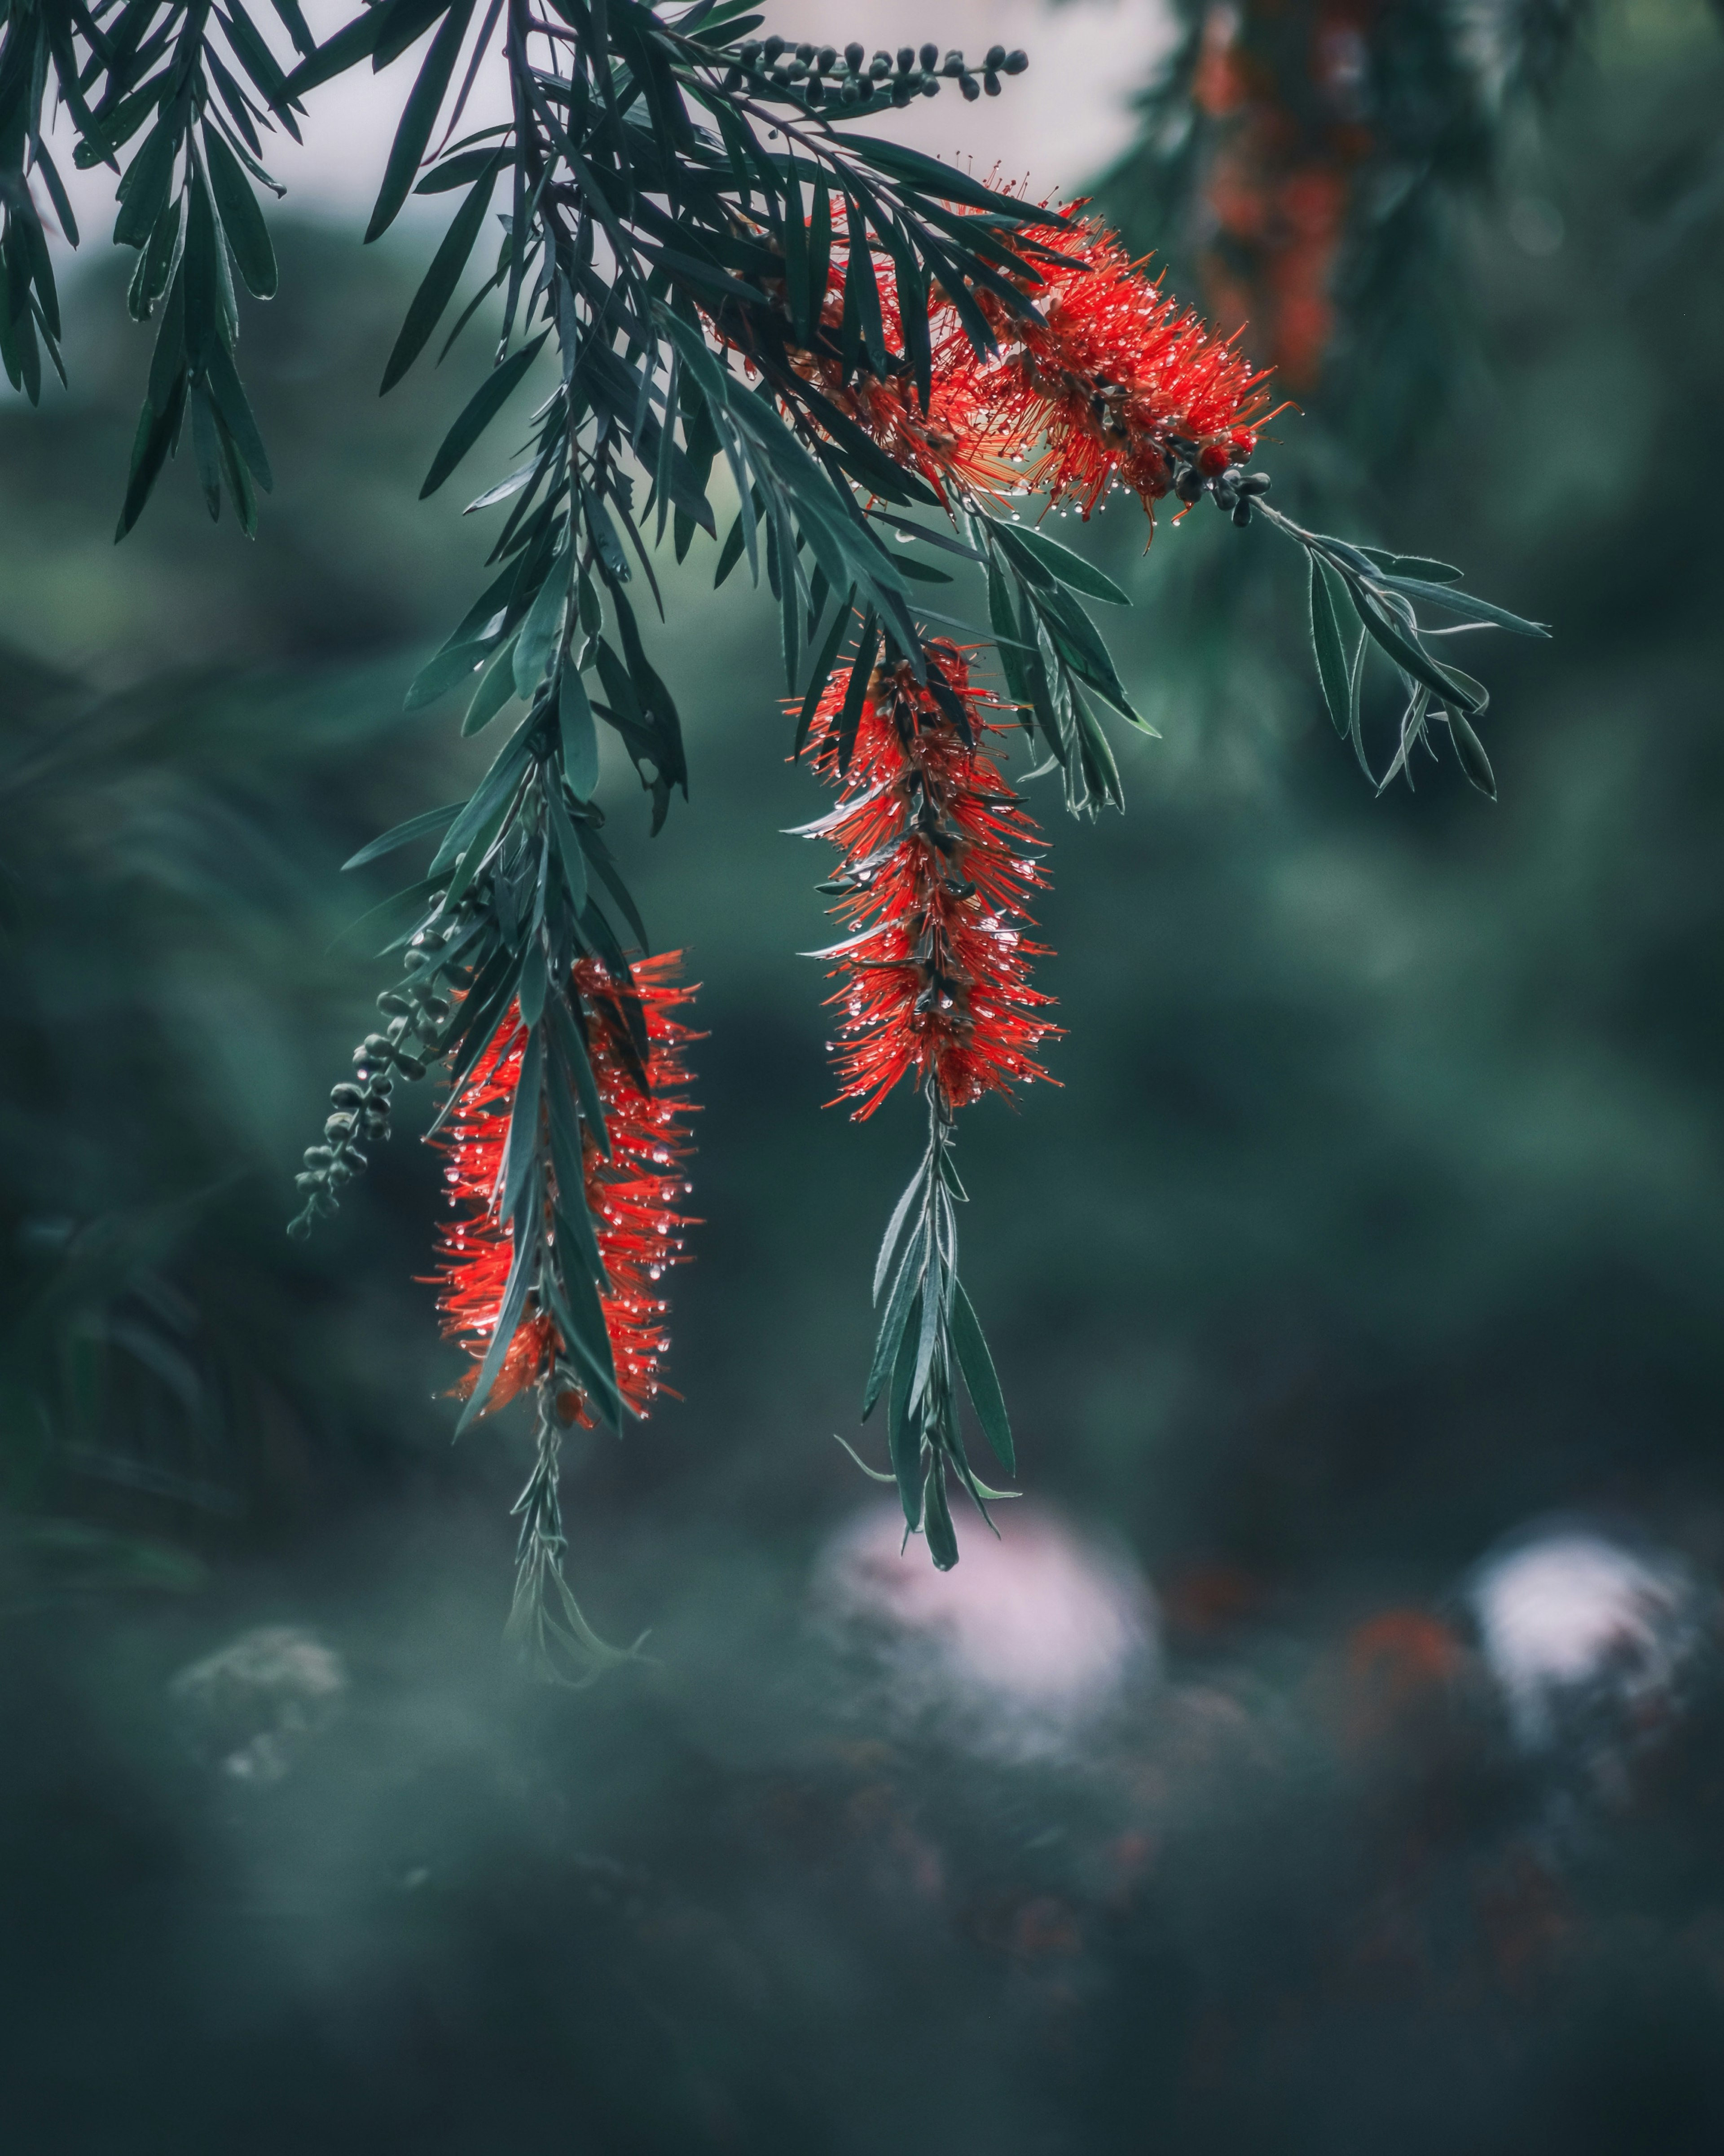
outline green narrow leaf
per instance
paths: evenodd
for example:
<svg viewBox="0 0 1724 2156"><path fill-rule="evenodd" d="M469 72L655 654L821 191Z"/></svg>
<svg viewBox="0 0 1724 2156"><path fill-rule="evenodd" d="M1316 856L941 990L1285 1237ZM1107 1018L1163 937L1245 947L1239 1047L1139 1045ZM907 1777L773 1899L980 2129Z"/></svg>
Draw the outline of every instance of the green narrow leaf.
<svg viewBox="0 0 1724 2156"><path fill-rule="evenodd" d="M163 118L147 136L127 169L125 196L112 234L115 244L136 248L143 248L167 199L181 137L173 117Z"/></svg>
<svg viewBox="0 0 1724 2156"><path fill-rule="evenodd" d="M273 477L261 435L226 346L218 341L207 354L205 372L215 405L257 484L267 492L273 490Z"/></svg>
<svg viewBox="0 0 1724 2156"><path fill-rule="evenodd" d="M573 556L572 547L567 547L556 557L517 634L513 664L516 692L529 701L542 680L560 641L564 608L567 598Z"/></svg>
<svg viewBox="0 0 1724 2156"><path fill-rule="evenodd" d="M952 1339L965 1385L992 1450L1008 1474L1016 1474L1014 1447L1003 1397L986 1340L962 1281L953 1280L952 1312Z"/></svg>
<svg viewBox="0 0 1724 2156"><path fill-rule="evenodd" d="M862 1414L865 1421L871 1414L906 1333L912 1301L917 1301L926 1265L928 1238L926 1225L920 1225L908 1240L899 1265L880 1327L865 1389Z"/></svg>
<svg viewBox="0 0 1724 2156"><path fill-rule="evenodd" d="M342 872L356 870L418 839L443 829L464 804L459 800L409 818L367 844L342 864Z"/></svg>
<svg viewBox="0 0 1724 2156"><path fill-rule="evenodd" d="M212 521L218 521L221 501L221 477L220 458L214 413L202 380L193 382L190 390L194 451L200 481Z"/></svg>
<svg viewBox="0 0 1724 2156"><path fill-rule="evenodd" d="M461 732L465 738L484 729L516 694L514 662L520 632L516 631L500 645L485 666L462 723Z"/></svg>
<svg viewBox="0 0 1724 2156"><path fill-rule="evenodd" d="M995 526L997 536L1008 552L1021 557L1024 556L1066 588L1107 603L1127 607L1131 603L1127 595L1099 569L1063 544L1029 526L1016 526L1001 523Z"/></svg>
<svg viewBox="0 0 1724 2156"><path fill-rule="evenodd" d="M222 136L206 121L203 136L211 185L223 228L241 276L249 291L260 300L274 297L279 285L279 270L263 213L249 182Z"/></svg>
<svg viewBox="0 0 1724 2156"><path fill-rule="evenodd" d="M1319 678L1333 725L1344 740L1349 733L1350 684L1349 673L1332 596L1327 583L1336 574L1313 553L1310 557L1310 624Z"/></svg>
<svg viewBox="0 0 1724 2156"><path fill-rule="evenodd" d="M887 367L882 314L865 228L859 209L851 202L844 314L843 343L846 369L853 367L865 344L875 373L884 379Z"/></svg>
<svg viewBox="0 0 1724 2156"><path fill-rule="evenodd" d="M515 390L540 352L550 331L546 331L491 371L452 426L436 454L419 494L422 501L435 492L461 462Z"/></svg>
<svg viewBox="0 0 1724 2156"><path fill-rule="evenodd" d="M855 593L853 587L841 606L837 608L824 643L816 660L798 717L792 760L798 759L805 746L815 711L834 669L843 639L851 623Z"/></svg>
<svg viewBox="0 0 1724 2156"><path fill-rule="evenodd" d="M559 688L559 716L565 776L576 798L584 803L591 800L599 777L599 747L595 718L584 683L572 659L565 662Z"/></svg>
<svg viewBox="0 0 1724 2156"><path fill-rule="evenodd" d="M392 224L405 201L423 158L473 13L475 0L456 0L433 40L403 110L390 151L381 188L363 239L367 244L375 240Z"/></svg>
<svg viewBox="0 0 1724 2156"><path fill-rule="evenodd" d="M840 773L847 771L854 747L880 639L876 615L871 606L865 615L846 694L840 710L838 729L838 757Z"/></svg>
<svg viewBox="0 0 1724 2156"><path fill-rule="evenodd" d="M453 645L438 652L414 676L404 698L403 709L408 711L420 710L438 701L451 689L470 679L494 648L492 642L477 641Z"/></svg>
<svg viewBox="0 0 1724 2156"><path fill-rule="evenodd" d="M545 788L547 815L555 840L572 913L578 917L588 902L589 891L587 865L567 811L553 783Z"/></svg>
<svg viewBox="0 0 1724 2156"><path fill-rule="evenodd" d="M187 376L182 369L176 378L165 410L157 412L146 402L141 413L126 490L115 535L116 542L134 526L163 467L180 423L187 390Z"/></svg>
<svg viewBox="0 0 1724 2156"><path fill-rule="evenodd" d="M411 303L382 377L379 394L387 393L406 373L428 341L454 295L482 226L505 152L495 151L459 207Z"/></svg>
<svg viewBox="0 0 1724 2156"><path fill-rule="evenodd" d="M921 1526L922 1486L921 1424L911 1414L911 1394L916 1358L911 1334L919 1332L920 1297L918 1294L906 1314L903 1337L895 1354L888 1407L887 1428L889 1454L906 1523L913 1532Z"/></svg>
<svg viewBox="0 0 1724 2156"><path fill-rule="evenodd" d="M810 286L808 239L802 195L793 155L786 160L782 228L788 298L793 331L797 344L805 347L809 341Z"/></svg>
<svg viewBox="0 0 1724 2156"><path fill-rule="evenodd" d="M1470 784L1494 802L1498 795L1493 771L1482 742L1465 714L1455 710L1449 714L1449 729L1464 773Z"/></svg>
<svg viewBox="0 0 1724 2156"><path fill-rule="evenodd" d="M923 1528L930 1556L936 1569L943 1572L952 1569L959 1561L959 1552L949 1507L943 1460L937 1450L931 1460L923 1493Z"/></svg>

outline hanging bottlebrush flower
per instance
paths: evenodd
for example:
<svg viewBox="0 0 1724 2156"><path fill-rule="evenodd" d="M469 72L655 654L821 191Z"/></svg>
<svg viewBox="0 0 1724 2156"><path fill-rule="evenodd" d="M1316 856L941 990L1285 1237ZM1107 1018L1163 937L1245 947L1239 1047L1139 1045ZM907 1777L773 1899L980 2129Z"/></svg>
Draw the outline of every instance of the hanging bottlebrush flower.
<svg viewBox="0 0 1724 2156"><path fill-rule="evenodd" d="M1035 855L1044 844L983 743L1002 727L986 720L963 655L947 643L926 647L936 693L903 660L875 668L862 700L848 755L843 723L849 685L834 682L816 716L815 768L845 788L839 807L816 828L843 851L843 866L824 889L840 895L833 912L853 931L829 953L840 961L840 1095L863 1120L907 1074L936 1091L949 1111L1045 1074L1033 1052L1053 1029L1041 1014L1052 999L1028 986L1029 962L1045 947L1024 940L1026 895L1047 880Z"/></svg>
<svg viewBox="0 0 1724 2156"><path fill-rule="evenodd" d="M648 1092L642 1093L618 1044L623 1024L610 978L598 962L583 959L574 968L573 988L597 1022L589 1026L587 1052L611 1147L607 1158L589 1122L582 1133L583 1199L608 1286L600 1297L621 1399L635 1415L644 1418L660 1389L659 1364L670 1343L663 1327L669 1304L659 1284L668 1267L685 1261L682 1167L690 1149L682 1124L693 1106L680 1095L689 1079L683 1051L691 1033L671 1014L690 1001L694 991L677 982L680 952L639 961L632 970L649 1040ZM505 1150L527 1038L513 1009L435 1142L446 1153L449 1204L458 1215L439 1227L439 1304L445 1337L459 1338L479 1364L492 1348L513 1259L513 1235L498 1216ZM566 1424L593 1422L588 1386L566 1367L564 1347L553 1317L534 1302L521 1316L480 1412L487 1416L531 1385L557 1379L558 1418ZM544 1203L553 1216L558 1202L553 1172ZM479 1373L475 1367L455 1389L470 1395Z"/></svg>
<svg viewBox="0 0 1724 2156"><path fill-rule="evenodd" d="M511 1628L549 1668L560 1646L593 1669L618 1656L589 1627L563 1577L557 1457L564 1431L623 1409L644 1419L660 1389L668 1301L660 1284L668 1267L684 1261L685 1135L688 1029L674 1014L694 993L677 979L680 953L638 962L629 989L646 1040L642 1091L622 990L599 962L582 958L572 972L575 1005L587 1019L585 1050L601 1119L582 1117L578 1171L553 1141L557 1108L547 1099L541 1111L546 1162L538 1200L541 1221L503 1216L511 1136L532 1037L512 1008L435 1141L446 1155L449 1204L457 1217L442 1225L437 1284L445 1336L461 1339L476 1365L454 1390L469 1398L493 1361L500 1325L514 1327L478 1412L486 1415L531 1387L538 1394L538 1455L516 1509L523 1517ZM566 1335L552 1306L556 1287L546 1267L513 1318L508 1314L509 1285L521 1243L538 1230L547 1254L558 1232L587 1235L603 1283L598 1299L610 1368L594 1370L584 1343ZM558 1182L560 1164L580 1180L572 1205Z"/></svg>
<svg viewBox="0 0 1724 2156"><path fill-rule="evenodd" d="M874 1292L886 1303L864 1402L864 1419L885 1394L890 1460L909 1530L924 1532L936 1565L947 1569L958 1558L946 1486L953 1474L983 1511L998 1493L978 1481L964 1452L956 1383L961 1373L989 1441L1008 1472L1015 1471L1012 1440L996 1376L976 1317L958 1276L955 1204L965 1197L952 1158L955 1112L983 1096L1046 1075L1034 1053L1054 1029L1043 1014L1052 999L1028 985L1029 960L1046 950L1025 938L1027 894L1045 884L1036 829L983 744L1002 730L971 683L964 654L939 639L925 644L926 679L906 660L863 662L822 699L813 736L815 767L845 790L838 808L804 833L828 838L843 852L839 872L821 888L839 898L834 911L854 932L820 956L838 961L840 1098L865 1119L901 1079L914 1078L928 1105L929 1142L921 1165L897 1207L877 1265Z"/></svg>
<svg viewBox="0 0 1724 2156"><path fill-rule="evenodd" d="M1189 501L1203 490L1178 485L1188 470L1211 481L1251 457L1269 411L1264 379L1231 339L1222 339L1149 277L1108 228L1095 219L1064 217L1027 228L1015 240L1038 281L1019 280L1039 319L1009 311L990 293L981 299L1004 349L998 365L977 357L967 339L949 336L942 348L951 372L963 376L983 427L1028 464L1020 483L1055 504L1075 505L1085 518L1114 484L1131 488L1147 509L1173 490Z"/></svg>

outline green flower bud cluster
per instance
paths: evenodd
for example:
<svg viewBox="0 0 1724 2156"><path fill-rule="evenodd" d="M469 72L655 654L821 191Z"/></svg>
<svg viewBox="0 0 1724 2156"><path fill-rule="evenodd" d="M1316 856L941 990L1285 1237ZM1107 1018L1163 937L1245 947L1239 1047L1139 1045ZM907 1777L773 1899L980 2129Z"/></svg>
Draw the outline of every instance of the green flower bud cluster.
<svg viewBox="0 0 1724 2156"><path fill-rule="evenodd" d="M793 48L781 37L745 42L726 75L724 87L732 91L745 86L756 94L790 93L816 111L832 100L849 108L906 107L913 97L936 95L944 80L957 81L966 100L1000 94L1002 75L1021 74L1029 64L1025 52L991 46L981 64L979 82L960 49L950 49L942 56L935 43L900 48L896 54L876 49L870 60L862 43L852 42L840 55L834 47L800 44Z"/></svg>
<svg viewBox="0 0 1724 2156"><path fill-rule="evenodd" d="M454 1006L440 983L440 953L458 932L450 926L428 927L414 935L403 958L404 979L398 988L384 990L377 998L384 1028L369 1034L353 1050L354 1077L333 1086L322 1142L305 1149L295 1183L305 1202L287 1230L296 1240L307 1237L316 1218L331 1216L338 1209L340 1190L367 1167L369 1157L360 1142L387 1142L390 1136L393 1073L410 1081L422 1078L438 1052L438 1037Z"/></svg>

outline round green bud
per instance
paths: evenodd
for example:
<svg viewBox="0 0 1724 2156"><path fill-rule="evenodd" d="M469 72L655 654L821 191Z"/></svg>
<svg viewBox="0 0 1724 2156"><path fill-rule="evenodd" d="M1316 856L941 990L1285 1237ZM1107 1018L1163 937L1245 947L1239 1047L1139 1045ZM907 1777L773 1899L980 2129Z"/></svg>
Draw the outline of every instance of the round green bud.
<svg viewBox="0 0 1724 2156"><path fill-rule="evenodd" d="M775 34L767 37L762 48L762 55L769 64L777 61L781 54L787 49L787 41L782 38Z"/></svg>
<svg viewBox="0 0 1724 2156"><path fill-rule="evenodd" d="M990 97L1000 95L1002 88L1000 79L998 74L990 70L984 73L983 79L984 92Z"/></svg>
<svg viewBox="0 0 1724 2156"><path fill-rule="evenodd" d="M966 73L959 78L959 86L966 101L973 102L978 100L982 94L981 86L972 74Z"/></svg>
<svg viewBox="0 0 1724 2156"><path fill-rule="evenodd" d="M918 86L921 93L925 98L938 95L941 87L940 77L932 74L924 74L921 78Z"/></svg>
<svg viewBox="0 0 1724 2156"><path fill-rule="evenodd" d="M990 71L998 71L1004 65L1007 57L1006 49L1001 44L996 44L989 48L983 62L984 69Z"/></svg>
<svg viewBox="0 0 1724 2156"><path fill-rule="evenodd" d="M1020 49L1015 49L1007 55L1002 64L1002 72L1014 76L1025 71L1029 64L1029 57L1026 52Z"/></svg>
<svg viewBox="0 0 1724 2156"><path fill-rule="evenodd" d="M922 68L926 70L935 69L938 62L939 54L937 46L931 41L921 45L918 56Z"/></svg>

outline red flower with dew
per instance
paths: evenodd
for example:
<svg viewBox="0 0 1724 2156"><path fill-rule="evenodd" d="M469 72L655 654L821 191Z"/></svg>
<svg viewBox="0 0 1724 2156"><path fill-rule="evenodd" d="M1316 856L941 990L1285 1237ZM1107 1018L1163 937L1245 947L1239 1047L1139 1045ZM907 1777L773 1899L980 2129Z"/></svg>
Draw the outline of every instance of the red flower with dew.
<svg viewBox="0 0 1724 2156"><path fill-rule="evenodd" d="M940 363L967 377L967 393L980 424L993 441L1029 465L1021 481L1055 504L1075 503L1085 518L1113 484L1131 488L1151 513L1185 463L1210 478L1251 456L1269 412L1263 380L1232 338L1222 339L1161 287L1100 221L1073 216L1024 228L1024 236L1057 257L1026 254L1041 282L1018 280L1043 319L1028 321L987 292L977 295L1003 346L1000 361L978 357L962 339L942 338Z"/></svg>
<svg viewBox="0 0 1724 2156"><path fill-rule="evenodd" d="M956 313L936 290L927 305L931 361L929 401L924 410L907 349L895 267L879 250L872 253L884 344L889 354L903 356L884 378L864 368L847 375L837 352L841 346L849 244L837 234L820 323L831 350L791 352L792 363L827 400L871 436L895 465L919 474L947 503L953 486L996 495L1011 489L1018 477L1010 462L1011 439L997 433L975 373L953 362L969 346Z"/></svg>
<svg viewBox="0 0 1724 2156"><path fill-rule="evenodd" d="M852 932L822 956L838 959L840 1097L864 1120L906 1075L935 1087L948 1110L1047 1075L1034 1055L1042 1040L1060 1030L1041 1014L1053 1000L1029 986L1029 961L1046 948L1025 939L1027 894L1047 883L1035 852L1044 844L983 744L1004 727L983 716L985 700L971 686L965 655L948 643L926 647L947 696L937 698L902 661L877 668L868 686L847 768L841 770L839 727L848 683L840 677L829 684L815 716L815 767L844 791L837 808L808 831L832 839L844 858L830 888L842 894L833 911Z"/></svg>
<svg viewBox="0 0 1724 2156"><path fill-rule="evenodd" d="M613 1150L608 1161L583 1127L584 1194L608 1283L600 1297L622 1397L642 1417L662 1388L659 1365L670 1344L664 1324L669 1305L659 1284L669 1266L685 1261L681 1231L692 1224L678 1209L691 1187L683 1177L690 1146L684 1122L693 1106L680 1092L690 1080L683 1050L694 1035L674 1014L695 993L677 978L680 953L667 953L638 963L633 972L647 1030L649 1094L642 1094L616 1044L622 1021L611 978L595 960L576 964L572 984L593 1021L587 1028L589 1055ZM500 1173L526 1040L513 1009L436 1143L449 1158L444 1173L455 1217L440 1226L437 1281L444 1337L459 1337L477 1363L487 1354L499 1318L512 1257L510 1227L496 1217ZM563 1423L592 1423L587 1399L562 1359L563 1344L554 1321L530 1299L483 1413L488 1414L554 1373L558 1386L557 1412ZM456 1389L469 1394L478 1375L475 1368Z"/></svg>

